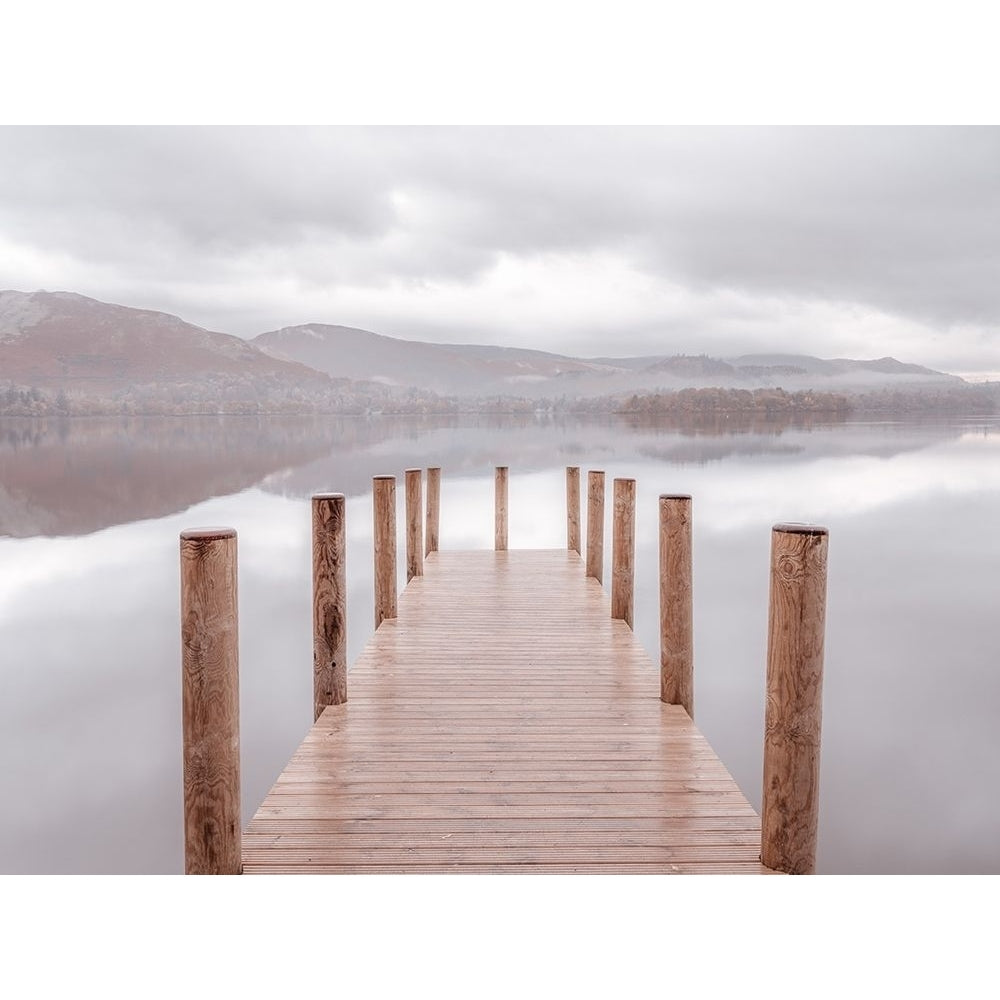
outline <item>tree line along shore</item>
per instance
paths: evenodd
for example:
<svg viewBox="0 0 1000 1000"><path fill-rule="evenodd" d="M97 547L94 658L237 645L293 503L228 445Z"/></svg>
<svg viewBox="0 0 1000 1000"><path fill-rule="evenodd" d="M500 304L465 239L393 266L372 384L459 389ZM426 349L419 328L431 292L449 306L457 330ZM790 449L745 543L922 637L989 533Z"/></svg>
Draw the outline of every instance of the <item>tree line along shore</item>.
<svg viewBox="0 0 1000 1000"><path fill-rule="evenodd" d="M787 391L780 387L749 389L707 387L581 397L563 396L537 398L513 395L494 395L471 397L446 396L418 388L394 389L373 383L344 383L334 391L322 393L255 386L236 379L228 383L133 386L108 392L20 385L0 380L0 417L43 417L229 414L233 415L330 413L338 415L504 413L622 414L644 417L678 417L704 415L812 416L837 421L871 415L969 414L988 415L999 411L1000 383L965 384L909 389L902 387L851 393L838 393L816 390Z"/></svg>

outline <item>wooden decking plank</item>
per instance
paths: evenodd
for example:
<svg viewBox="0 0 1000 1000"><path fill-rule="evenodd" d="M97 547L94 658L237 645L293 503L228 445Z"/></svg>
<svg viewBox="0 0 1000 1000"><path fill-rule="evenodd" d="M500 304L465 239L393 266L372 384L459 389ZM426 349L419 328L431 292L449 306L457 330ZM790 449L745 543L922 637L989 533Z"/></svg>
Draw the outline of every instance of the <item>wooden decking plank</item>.
<svg viewBox="0 0 1000 1000"><path fill-rule="evenodd" d="M326 709L271 790L243 837L244 872L277 872L768 872L759 863L759 818L682 708L660 704L657 671L624 622L611 620L607 597L573 552L434 553L399 598L398 618L385 620L349 674L349 702Z"/></svg>
<svg viewBox="0 0 1000 1000"><path fill-rule="evenodd" d="M640 864L611 863L605 864L516 864L494 863L470 864L430 864L418 866L409 863L391 864L350 864L338 865L331 862L319 863L311 859L303 863L290 860L278 868L266 862L252 861L244 865L244 874L369 874L389 875L410 874L533 874L556 875L630 874L641 875L676 874L775 874L758 863L739 863L735 862L696 864L682 863L665 865L660 863Z"/></svg>
<svg viewBox="0 0 1000 1000"><path fill-rule="evenodd" d="M280 848L290 863L314 860L320 864L350 865L379 863L386 864L507 864L596 863L617 864L724 863L731 861L746 863L759 859L759 843L748 845L692 845L653 847L633 847L619 843L608 846L591 845L579 848L554 845L525 848L506 844L494 845L479 844L468 848L452 848L443 841L440 845L413 847L405 849L383 847L361 848L338 846L333 847L299 848L282 844ZM254 863L255 854L251 850L244 860Z"/></svg>
<svg viewBox="0 0 1000 1000"><path fill-rule="evenodd" d="M638 840L647 837L663 838L664 842L682 842L689 839L720 840L733 836L742 838L753 835L754 817L750 816L694 816L679 818L630 817L626 819L600 818L592 820L583 829L567 830L564 820L531 818L445 819L354 819L324 820L256 819L259 834L283 839L316 836L333 838L350 837L407 837L415 833L445 836L481 838L486 835L509 837L541 837L551 844L553 830L561 831L567 842L588 843L591 839L608 837Z"/></svg>

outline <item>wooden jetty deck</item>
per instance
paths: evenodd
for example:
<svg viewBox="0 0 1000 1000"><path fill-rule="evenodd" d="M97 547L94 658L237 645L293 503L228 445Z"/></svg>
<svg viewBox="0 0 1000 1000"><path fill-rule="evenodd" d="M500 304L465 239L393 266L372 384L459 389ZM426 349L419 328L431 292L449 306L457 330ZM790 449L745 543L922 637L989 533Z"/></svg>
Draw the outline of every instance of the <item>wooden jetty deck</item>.
<svg viewBox="0 0 1000 1000"><path fill-rule="evenodd" d="M588 472L586 561L581 558L580 468L567 470L567 550L507 550L507 468L496 468L495 551L438 552L440 468L427 469L427 546L422 537L422 470L406 471L406 589L397 595L395 477L373 479L376 632L347 679L345 496L319 493L312 498L314 585L314 725L244 832L240 820L236 532L230 528L192 529L181 534L181 609L184 745L185 869L191 873L600 873L807 873L815 870L826 567L826 528L784 523L772 529L762 818L757 815L693 722L693 679L690 495L660 494L660 664L657 670L633 635L635 480L615 479L610 602L603 591L604 472Z"/></svg>
<svg viewBox="0 0 1000 1000"><path fill-rule="evenodd" d="M252 820L242 841L243 872L767 872L760 862L760 819L682 707L660 702L660 674L623 620L611 619L608 597L573 551L434 552L400 595L397 618L384 620L350 673L350 701L326 708Z"/></svg>

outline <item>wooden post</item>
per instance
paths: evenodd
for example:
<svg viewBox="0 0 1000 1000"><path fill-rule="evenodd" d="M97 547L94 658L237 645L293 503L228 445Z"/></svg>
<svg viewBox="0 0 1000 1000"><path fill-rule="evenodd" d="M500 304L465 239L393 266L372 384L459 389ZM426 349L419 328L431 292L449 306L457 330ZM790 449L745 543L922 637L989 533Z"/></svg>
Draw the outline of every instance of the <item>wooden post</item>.
<svg viewBox="0 0 1000 1000"><path fill-rule="evenodd" d="M407 577L408 584L415 576L423 576L423 548L422 527L423 509L422 486L422 469L407 469L405 475L406 543Z"/></svg>
<svg viewBox="0 0 1000 1000"><path fill-rule="evenodd" d="M602 582L603 572L605 476L604 471L588 471L587 541L586 575Z"/></svg>
<svg viewBox="0 0 1000 1000"><path fill-rule="evenodd" d="M211 528L183 531L180 536L183 751L185 846L185 872L189 874L240 874L241 868L240 765L238 664L237 535L232 528Z"/></svg>
<svg viewBox="0 0 1000 1000"><path fill-rule="evenodd" d="M567 548L581 554L580 527L580 467L566 467L567 526Z"/></svg>
<svg viewBox="0 0 1000 1000"><path fill-rule="evenodd" d="M440 511L440 493L441 471L440 467L429 467L426 474L427 480L425 556L438 551L439 543Z"/></svg>
<svg viewBox="0 0 1000 1000"><path fill-rule="evenodd" d="M634 554L635 542L634 523L636 483L634 479L614 479L614 494L612 570L611 618L623 619L631 629L633 625L634 583Z"/></svg>
<svg viewBox="0 0 1000 1000"><path fill-rule="evenodd" d="M375 476L373 480L375 625L376 630L384 619L397 617L396 542L396 504L395 491L396 481L394 476Z"/></svg>
<svg viewBox="0 0 1000 1000"><path fill-rule="evenodd" d="M346 500L343 494L315 494L312 499L313 608L314 722L326 707L347 702L346 533Z"/></svg>
<svg viewBox="0 0 1000 1000"><path fill-rule="evenodd" d="M504 552L508 547L508 467L496 467L495 472L495 550Z"/></svg>
<svg viewBox="0 0 1000 1000"><path fill-rule="evenodd" d="M692 555L691 544L691 499L690 495L663 494L659 498L660 639L661 699L664 703L681 705L692 719L694 694L693 655Z"/></svg>
<svg viewBox="0 0 1000 1000"><path fill-rule="evenodd" d="M779 523L772 530L764 756L761 857L764 866L794 874L811 874L815 869L818 822L819 777L828 533L824 527Z"/></svg>

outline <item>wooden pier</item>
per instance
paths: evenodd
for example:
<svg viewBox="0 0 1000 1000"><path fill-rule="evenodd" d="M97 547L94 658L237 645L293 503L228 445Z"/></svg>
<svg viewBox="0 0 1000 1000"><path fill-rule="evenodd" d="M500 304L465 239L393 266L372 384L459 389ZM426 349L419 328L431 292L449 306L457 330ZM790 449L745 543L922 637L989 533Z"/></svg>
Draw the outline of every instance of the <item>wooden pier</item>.
<svg viewBox="0 0 1000 1000"><path fill-rule="evenodd" d="M429 498L426 558L418 529L420 493L411 469L407 474L407 585L400 595L376 597L377 630L349 674L349 698L342 666L344 618L331 607L343 597L322 584L342 572L343 541L316 542L317 593L329 592L329 601L317 599L316 676L339 678L317 684L316 722L238 841L239 868L214 844L209 852L246 873L761 873L811 870L815 849L815 793L818 780L818 713L812 731L815 753L802 763L803 717L799 707L792 732L772 710L770 667L788 648L781 635L769 657L769 742L787 756L765 778L765 809L774 843L761 845L761 820L691 720L690 581L660 582L665 651L658 670L631 632L634 481L616 487L612 601L586 568L597 560L580 555L579 475L567 476L568 549L507 551L506 470L497 474L496 547L493 551L437 552L437 474ZM661 567L690 566L690 497L661 497ZM189 871L219 870L203 858L220 825L206 819L206 796L186 802ZM825 546L812 567L784 549L772 557L772 633L788 632L787 622L775 621L775 576L797 588L825 564ZM376 582L395 578L395 534L376 528ZM395 519L388 478L375 480L375 515ZM819 666L822 659L822 610L795 598L793 615L819 625ZM824 530L779 526L797 544L825 538ZM314 499L314 520L343 532L343 515L317 520L317 509L336 500L326 495ZM815 681L816 634L806 640ZM794 814L786 817L789 793L798 797ZM235 766L221 761L217 770L228 777ZM221 797L231 815L232 790Z"/></svg>

